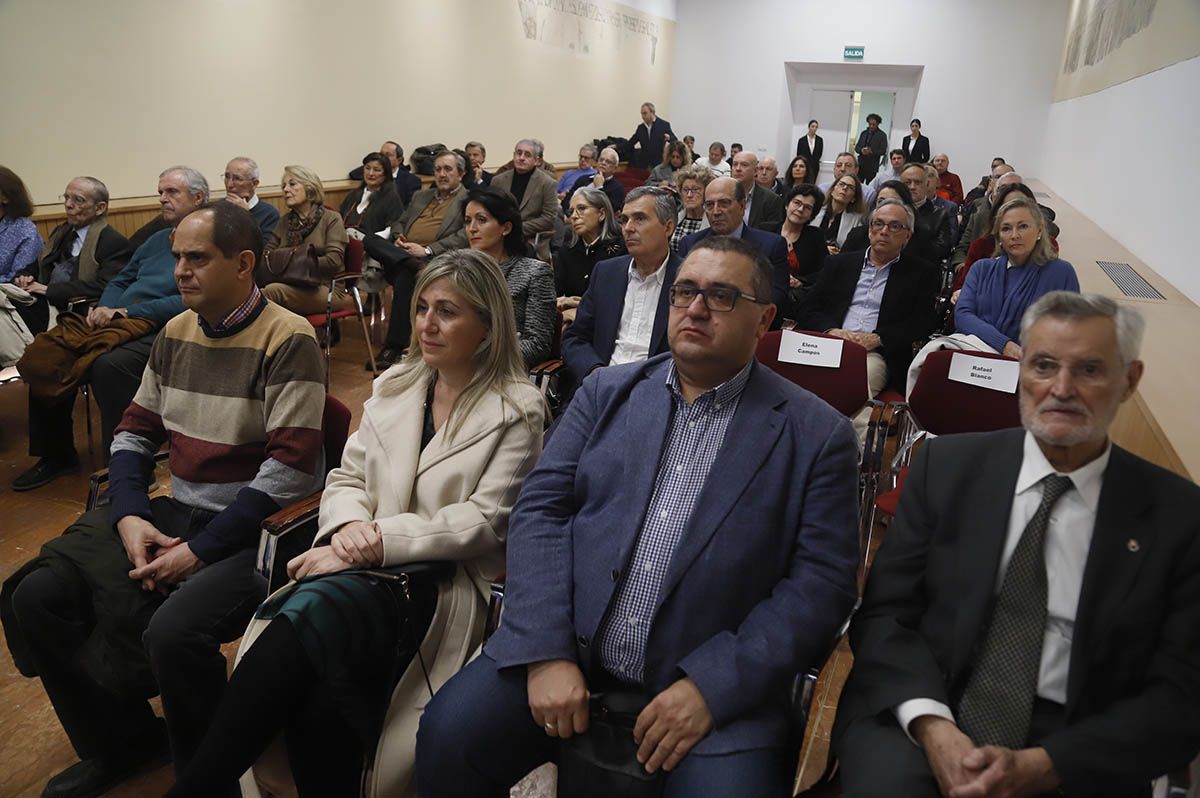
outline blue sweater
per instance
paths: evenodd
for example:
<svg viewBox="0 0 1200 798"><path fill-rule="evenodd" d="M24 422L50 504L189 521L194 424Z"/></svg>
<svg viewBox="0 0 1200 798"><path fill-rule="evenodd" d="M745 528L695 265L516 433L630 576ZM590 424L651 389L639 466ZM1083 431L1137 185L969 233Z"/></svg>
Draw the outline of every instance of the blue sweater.
<svg viewBox="0 0 1200 798"><path fill-rule="evenodd" d="M176 260L172 254L170 238L173 227L156 233L137 249L124 269L108 283L99 301L99 307L124 308L130 318L144 318L162 324L183 311L184 307L174 276Z"/></svg>
<svg viewBox="0 0 1200 798"><path fill-rule="evenodd" d="M977 261L970 269L955 309L956 332L976 335L999 353L1009 341L1018 342L1021 318L1028 307L1044 294L1055 290L1080 291L1074 267L1063 259L1054 259L1040 266L1030 264L1009 268L1007 255L1001 257Z"/></svg>

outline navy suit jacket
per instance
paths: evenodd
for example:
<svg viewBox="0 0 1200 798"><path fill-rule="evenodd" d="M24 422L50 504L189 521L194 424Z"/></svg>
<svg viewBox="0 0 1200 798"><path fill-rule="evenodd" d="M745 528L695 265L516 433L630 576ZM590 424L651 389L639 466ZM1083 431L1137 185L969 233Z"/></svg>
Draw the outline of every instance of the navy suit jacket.
<svg viewBox="0 0 1200 798"><path fill-rule="evenodd" d="M772 301L778 309L770 329L780 329L783 321L783 310L787 302L789 283L789 270L787 260L787 245L782 236L753 228L743 224L741 238L759 249L772 265ZM681 260L686 259L688 253L695 244L713 234L712 228L706 228L681 239L677 250Z"/></svg>
<svg viewBox="0 0 1200 798"><path fill-rule="evenodd" d="M643 684L655 694L686 675L695 681L714 718L716 728L693 749L704 755L782 744L786 734L789 683L797 671L820 663L855 601L858 548L856 525L857 443L850 423L823 401L756 362L712 468L667 569L647 641ZM523 488L511 517L507 542L507 581L503 624L487 643L486 652L502 668L559 658L577 661L588 675L599 662L597 633L631 559L656 480L660 454L668 439L674 400L665 386L671 354L645 361L597 370L583 383Z"/></svg>
<svg viewBox="0 0 1200 798"><path fill-rule="evenodd" d="M675 141L676 137L669 122L660 117L656 117L648 134L644 123L639 123L629 140L631 147L638 146L632 153L631 159L635 167L653 168L662 162L665 145L664 135L669 135L671 143Z"/></svg>
<svg viewBox="0 0 1200 798"><path fill-rule="evenodd" d="M575 320L563 334L560 347L563 359L578 385L594 368L608 365L614 351L628 285L631 256L623 255L598 262L593 270L588 287L580 301ZM649 346L649 357L668 351L666 328L669 311L666 288L673 283L681 261L680 256L671 251L667 261L663 285L659 298Z"/></svg>

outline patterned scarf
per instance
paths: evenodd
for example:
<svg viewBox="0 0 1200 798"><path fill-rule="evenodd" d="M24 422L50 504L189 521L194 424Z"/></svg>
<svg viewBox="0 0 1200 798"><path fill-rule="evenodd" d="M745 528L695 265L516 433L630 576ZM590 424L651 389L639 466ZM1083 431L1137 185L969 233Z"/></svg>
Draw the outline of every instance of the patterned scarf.
<svg viewBox="0 0 1200 798"><path fill-rule="evenodd" d="M324 207L314 204L307 218L303 218L294 210L290 211L286 218L286 239L285 246L292 247L299 246L317 226L324 212Z"/></svg>

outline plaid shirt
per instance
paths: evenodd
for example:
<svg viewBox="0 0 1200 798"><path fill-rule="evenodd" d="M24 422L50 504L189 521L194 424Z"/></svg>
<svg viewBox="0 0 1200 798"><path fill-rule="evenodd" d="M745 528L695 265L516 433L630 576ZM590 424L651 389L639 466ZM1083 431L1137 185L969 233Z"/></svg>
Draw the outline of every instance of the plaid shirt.
<svg viewBox="0 0 1200 798"><path fill-rule="evenodd" d="M259 304L265 302L264 298L256 284L252 284L252 291L245 301L233 310L218 324L214 327L209 327L202 317L198 317L198 322L201 327L216 333L221 333L229 331L249 317Z"/></svg>
<svg viewBox="0 0 1200 798"><path fill-rule="evenodd" d="M735 413L753 364L753 360L733 378L698 397L689 406L680 391L674 363L668 370L666 386L673 399L672 419L669 436L660 458L654 488L634 551L599 631L599 652L601 665L610 673L626 682L639 683L643 680L646 644L659 593L675 549L686 530L693 509L724 440L729 424Z"/></svg>

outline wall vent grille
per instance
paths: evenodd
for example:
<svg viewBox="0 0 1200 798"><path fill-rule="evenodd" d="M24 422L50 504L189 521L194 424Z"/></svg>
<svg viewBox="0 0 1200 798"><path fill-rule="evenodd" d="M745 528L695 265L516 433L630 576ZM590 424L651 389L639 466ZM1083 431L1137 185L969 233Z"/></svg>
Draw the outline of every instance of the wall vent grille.
<svg viewBox="0 0 1200 798"><path fill-rule="evenodd" d="M1151 285L1127 263L1123 262L1097 261L1098 265L1112 280L1125 296L1144 299L1165 300L1164 296Z"/></svg>

